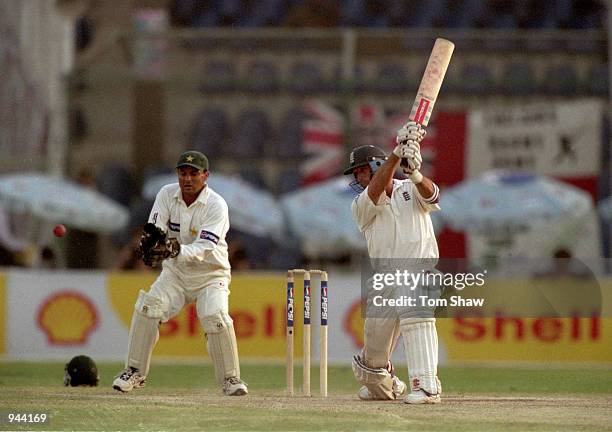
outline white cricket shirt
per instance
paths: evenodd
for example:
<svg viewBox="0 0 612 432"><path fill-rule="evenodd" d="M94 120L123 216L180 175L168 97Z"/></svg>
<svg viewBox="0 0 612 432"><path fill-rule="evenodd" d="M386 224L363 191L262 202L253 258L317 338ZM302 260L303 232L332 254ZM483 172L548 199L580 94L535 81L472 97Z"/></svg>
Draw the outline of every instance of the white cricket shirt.
<svg viewBox="0 0 612 432"><path fill-rule="evenodd" d="M175 259L170 258L163 261L163 269L172 271L187 285L196 287L201 286L212 280L222 278L229 280L231 275L226 237L230 224L227 204L223 198L208 186L203 189L197 199L189 207L184 203L178 182L163 186L157 195L149 217L149 222L153 223L169 234L168 238L177 238L181 245L181 252Z"/></svg>
<svg viewBox="0 0 612 432"><path fill-rule="evenodd" d="M375 205L369 197L367 188L354 200L351 207L354 220L365 237L370 258L439 258L439 252L429 212L440 210L440 206L436 202L439 196L439 189L435 185L435 193L427 200L420 195L416 186L409 180L394 180L393 185L392 196L388 197L384 191Z"/></svg>

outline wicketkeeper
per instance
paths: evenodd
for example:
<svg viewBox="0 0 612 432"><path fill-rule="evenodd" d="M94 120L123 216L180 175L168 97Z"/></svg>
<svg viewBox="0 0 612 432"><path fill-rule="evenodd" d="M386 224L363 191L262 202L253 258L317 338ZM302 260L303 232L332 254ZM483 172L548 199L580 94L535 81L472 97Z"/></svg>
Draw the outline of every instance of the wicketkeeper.
<svg viewBox="0 0 612 432"><path fill-rule="evenodd" d="M113 382L113 387L117 390L127 392L145 385L153 349L159 337L158 326L177 315L186 304L195 302L198 316L206 335L208 351L214 366L217 381L226 395L236 396L248 394L247 386L240 378L240 372L237 345L233 322L228 313L229 286L231 275L226 237L229 227L228 207L224 199L206 184L209 174L209 164L205 155L196 151L188 151L180 155L177 165L178 182L162 187L157 195L138 248L145 264L152 266L162 264L162 271L147 293L141 290L135 305L129 336L128 352L125 368Z"/></svg>
<svg viewBox="0 0 612 432"><path fill-rule="evenodd" d="M353 216L360 230L366 238L369 256L373 261L377 260L438 259L438 248L429 212L441 209L438 204L439 192L437 185L420 173L422 159L419 146L426 132L418 123L411 122L398 131L396 147L388 157L383 150L374 146L364 146L356 148L350 153L350 163L344 174L354 176L353 186L361 192L352 205ZM433 310L408 311L391 318L365 316L364 349L353 359L353 370L356 378L363 385L357 395L362 399L392 400L401 397L406 391L406 384L395 376L390 358L400 334L403 338L410 378L411 392L404 398L404 402L412 404L439 403L442 389L437 377L438 343ZM403 158L408 164L403 168L408 180L394 180L394 174Z"/></svg>

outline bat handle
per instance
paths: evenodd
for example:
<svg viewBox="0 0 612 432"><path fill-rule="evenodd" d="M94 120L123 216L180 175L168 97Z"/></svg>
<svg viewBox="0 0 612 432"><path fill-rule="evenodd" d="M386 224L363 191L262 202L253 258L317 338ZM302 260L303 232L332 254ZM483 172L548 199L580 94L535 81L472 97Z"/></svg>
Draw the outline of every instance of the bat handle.
<svg viewBox="0 0 612 432"><path fill-rule="evenodd" d="M401 167L406 168L408 167L408 161L406 158L402 158L400 164ZM403 127L407 127L409 123L415 121L414 117L411 115L409 118L410 122L409 122L404 125ZM426 126L426 122L425 124L421 123L419 123L424 129Z"/></svg>

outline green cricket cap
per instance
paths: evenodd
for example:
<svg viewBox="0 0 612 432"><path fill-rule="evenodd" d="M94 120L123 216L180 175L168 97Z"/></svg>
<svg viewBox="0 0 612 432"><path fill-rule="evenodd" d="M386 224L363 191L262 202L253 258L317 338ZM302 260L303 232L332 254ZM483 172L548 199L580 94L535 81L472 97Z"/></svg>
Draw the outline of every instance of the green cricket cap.
<svg viewBox="0 0 612 432"><path fill-rule="evenodd" d="M176 168L184 166L188 166L204 171L208 171L209 167L209 163L207 157L203 153L196 151L186 151L180 155L177 163Z"/></svg>

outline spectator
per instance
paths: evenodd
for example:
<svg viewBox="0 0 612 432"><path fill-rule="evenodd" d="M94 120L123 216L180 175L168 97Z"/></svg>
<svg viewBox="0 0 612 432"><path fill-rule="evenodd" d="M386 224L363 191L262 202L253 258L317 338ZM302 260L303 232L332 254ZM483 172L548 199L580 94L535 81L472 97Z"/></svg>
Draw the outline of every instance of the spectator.
<svg viewBox="0 0 612 432"><path fill-rule="evenodd" d="M90 44L93 38L93 26L91 21L85 14L76 19L75 26L75 47L78 52L85 50Z"/></svg>
<svg viewBox="0 0 612 432"><path fill-rule="evenodd" d="M533 276L536 278L561 278L565 277L572 278L585 278L592 277L592 274L588 268L578 260L574 259L570 251L564 248L556 249L553 254L551 266L543 272L537 273Z"/></svg>
<svg viewBox="0 0 612 432"><path fill-rule="evenodd" d="M30 243L24 239L20 239L14 232L12 229L13 224L11 219L18 219L18 217L12 217L0 207L0 267L5 266L15 266L22 265L26 261L20 258L32 249Z"/></svg>
<svg viewBox="0 0 612 432"><path fill-rule="evenodd" d="M388 13L386 4L377 0L366 0L366 25L372 27L382 27L386 26L387 22ZM410 12L408 12L402 17L394 17L393 20L395 21L392 25L398 26L401 19L406 17Z"/></svg>
<svg viewBox="0 0 612 432"><path fill-rule="evenodd" d="M39 263L38 267L42 269L53 269L57 268L57 261L55 253L49 246L44 246L40 252Z"/></svg>
<svg viewBox="0 0 612 432"><path fill-rule="evenodd" d="M542 303L537 303L540 307L542 316L570 317L575 316L588 317L601 315L602 299L601 288L593 272L580 260L573 257L570 251L564 248L559 248L553 254L552 262L549 268L542 272L534 275L536 281L534 286L537 290ZM532 302L533 307L537 302Z"/></svg>
<svg viewBox="0 0 612 432"><path fill-rule="evenodd" d="M170 5L170 21L173 26L184 27L207 27L216 25L218 21L217 11L214 4L211 0L173 0Z"/></svg>
<svg viewBox="0 0 612 432"><path fill-rule="evenodd" d="M90 269L97 268L98 262L98 245L99 241L98 234L73 228L68 231L66 239L66 264L68 268L83 269ZM95 183L93 178L87 170L81 170L74 179L81 186L95 189Z"/></svg>
<svg viewBox="0 0 612 432"><path fill-rule="evenodd" d="M337 3L324 0L306 0L302 3L297 4L290 9L281 25L289 27L335 27L339 25L340 21L340 12Z"/></svg>
<svg viewBox="0 0 612 432"><path fill-rule="evenodd" d="M14 253L9 250L9 249L0 244L0 267L6 267L13 266L17 265L17 260Z"/></svg>
<svg viewBox="0 0 612 432"><path fill-rule="evenodd" d="M516 22L519 28L539 28L543 27L546 19L546 14L547 10L536 0L530 0L517 3L514 13Z"/></svg>
<svg viewBox="0 0 612 432"><path fill-rule="evenodd" d="M604 23L605 9L602 3L596 0L574 0L572 3L572 11L569 26L570 28L579 29L585 29L602 28Z"/></svg>
<svg viewBox="0 0 612 432"><path fill-rule="evenodd" d="M228 243L228 251L230 264L232 268L239 271L244 270L248 270L252 268L252 265L248 258L247 251L242 241L236 239Z"/></svg>
<svg viewBox="0 0 612 432"><path fill-rule="evenodd" d="M172 25L179 27L187 27L191 25L192 19L196 13L198 8L198 3L201 3L197 0L173 0L170 4L170 20Z"/></svg>

